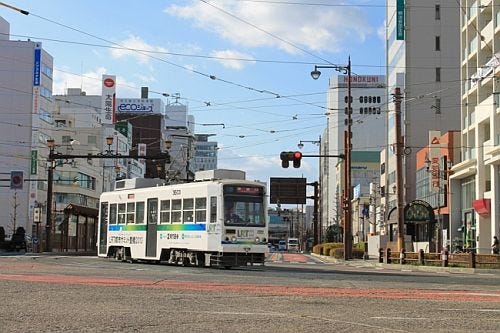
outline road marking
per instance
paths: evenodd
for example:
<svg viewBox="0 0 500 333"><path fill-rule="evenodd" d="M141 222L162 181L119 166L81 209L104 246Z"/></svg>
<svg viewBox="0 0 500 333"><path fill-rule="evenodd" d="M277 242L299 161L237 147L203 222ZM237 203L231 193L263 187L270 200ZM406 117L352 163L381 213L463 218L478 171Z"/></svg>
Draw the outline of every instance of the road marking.
<svg viewBox="0 0 500 333"><path fill-rule="evenodd" d="M374 317L370 317L370 319L376 319L393 320L427 320L430 318L414 317L413 318L407 317L397 317L381 316L378 316Z"/></svg>
<svg viewBox="0 0 500 333"><path fill-rule="evenodd" d="M471 312L469 311L480 312L500 312L500 309L472 309L468 308L470 309L440 309L438 310L445 311L454 311L452 312L460 311Z"/></svg>

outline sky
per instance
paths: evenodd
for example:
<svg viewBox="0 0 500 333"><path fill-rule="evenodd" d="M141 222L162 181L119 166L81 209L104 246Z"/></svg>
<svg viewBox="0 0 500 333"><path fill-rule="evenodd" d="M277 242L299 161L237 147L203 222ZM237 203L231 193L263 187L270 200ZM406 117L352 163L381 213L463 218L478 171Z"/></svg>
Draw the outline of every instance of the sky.
<svg viewBox="0 0 500 333"><path fill-rule="evenodd" d="M0 5L0 15L10 23L11 39L40 41L44 49L54 57L54 81L53 94L65 94L67 88L82 88L88 95L101 94L101 74L117 75L117 98L140 98L141 87L148 86L150 98L162 98L166 104L177 100L162 93L180 97L177 101L188 106L188 112L195 117L195 132L216 134L211 138L219 143L219 168L244 170L249 178L268 182L270 177L306 177L308 182L318 181L318 158L303 158L301 168L281 168L280 151L296 151L298 142L305 141L302 154L318 154L319 148L316 144L326 125L326 94L329 76L340 74L333 69L325 69L317 81L309 76L315 65L346 65L350 56L353 74L385 75L385 0L212 0L147 0L88 0L82 1L55 0L35 1L9 0L2 3L30 12L26 15Z"/></svg>

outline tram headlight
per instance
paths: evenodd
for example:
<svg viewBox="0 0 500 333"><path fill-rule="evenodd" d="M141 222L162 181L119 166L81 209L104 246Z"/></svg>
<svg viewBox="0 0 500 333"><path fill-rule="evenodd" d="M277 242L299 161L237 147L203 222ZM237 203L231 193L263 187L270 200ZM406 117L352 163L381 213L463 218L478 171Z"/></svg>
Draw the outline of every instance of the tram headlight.
<svg viewBox="0 0 500 333"><path fill-rule="evenodd" d="M256 243L259 243L260 242L260 238L258 237L256 237L255 240Z"/></svg>
<svg viewBox="0 0 500 333"><path fill-rule="evenodd" d="M236 242L237 239L236 236L232 236L231 240L232 242Z"/></svg>

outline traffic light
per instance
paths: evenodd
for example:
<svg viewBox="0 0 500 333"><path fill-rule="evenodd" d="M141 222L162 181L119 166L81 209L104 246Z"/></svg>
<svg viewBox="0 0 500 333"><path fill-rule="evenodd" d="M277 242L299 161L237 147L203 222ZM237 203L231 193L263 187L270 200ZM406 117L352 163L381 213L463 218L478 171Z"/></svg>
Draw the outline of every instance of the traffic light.
<svg viewBox="0 0 500 333"><path fill-rule="evenodd" d="M292 152L288 151L290 152L281 152L280 154L280 158L282 162L282 167L284 168L288 168L289 166L289 162L292 161L293 163L293 167L296 168L300 168L302 156L302 153L298 151Z"/></svg>
<svg viewBox="0 0 500 333"><path fill-rule="evenodd" d="M291 152L281 152L280 154L280 158L282 162L282 166L283 168L287 168L289 167L289 163L290 161L293 157L291 154Z"/></svg>
<svg viewBox="0 0 500 333"><path fill-rule="evenodd" d="M293 152L293 167L296 168L300 168L302 156L302 153L299 151L295 151L297 152Z"/></svg>
<svg viewBox="0 0 500 333"><path fill-rule="evenodd" d="M11 171L10 184L10 189L16 189L22 190L23 188L23 181L24 183L23 175L23 171Z"/></svg>

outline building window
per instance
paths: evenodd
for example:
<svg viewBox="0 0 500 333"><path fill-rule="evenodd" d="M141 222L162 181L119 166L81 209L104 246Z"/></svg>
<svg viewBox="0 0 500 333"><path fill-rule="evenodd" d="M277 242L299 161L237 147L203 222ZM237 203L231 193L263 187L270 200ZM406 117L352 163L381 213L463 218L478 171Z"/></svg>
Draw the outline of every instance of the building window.
<svg viewBox="0 0 500 333"><path fill-rule="evenodd" d="M440 67L436 67L435 70L435 81L437 82L441 82L441 69Z"/></svg>
<svg viewBox="0 0 500 333"><path fill-rule="evenodd" d="M437 4L435 6L435 20L440 20L440 6L441 5Z"/></svg>
<svg viewBox="0 0 500 333"><path fill-rule="evenodd" d="M435 51L440 51L440 36L435 36Z"/></svg>

